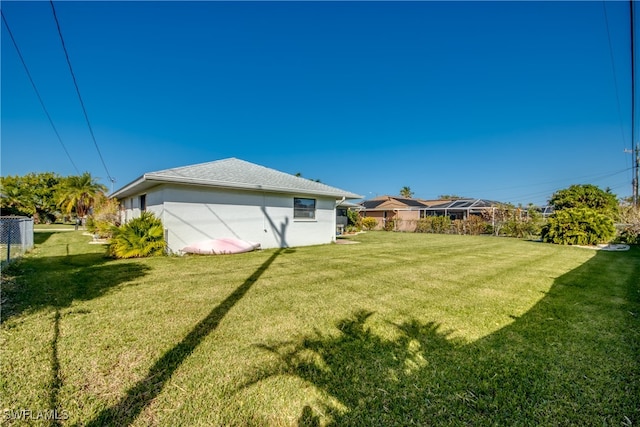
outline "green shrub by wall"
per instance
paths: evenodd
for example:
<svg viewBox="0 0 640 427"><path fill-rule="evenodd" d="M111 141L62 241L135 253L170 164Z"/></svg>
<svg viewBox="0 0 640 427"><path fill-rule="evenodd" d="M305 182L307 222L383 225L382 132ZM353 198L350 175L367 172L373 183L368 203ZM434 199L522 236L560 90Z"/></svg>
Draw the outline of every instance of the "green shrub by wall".
<svg viewBox="0 0 640 427"><path fill-rule="evenodd" d="M549 218L548 223L542 228L542 237L543 241L552 243L570 245L594 245L600 243L606 243L610 241L614 238L616 232L613 220L606 215L598 212L590 208L570 208L557 211Z"/></svg>

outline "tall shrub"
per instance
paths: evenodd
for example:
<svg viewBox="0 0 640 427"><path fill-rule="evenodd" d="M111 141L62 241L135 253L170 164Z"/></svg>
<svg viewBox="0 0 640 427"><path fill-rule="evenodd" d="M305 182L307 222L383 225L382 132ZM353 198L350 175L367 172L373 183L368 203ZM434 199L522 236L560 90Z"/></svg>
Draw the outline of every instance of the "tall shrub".
<svg viewBox="0 0 640 427"><path fill-rule="evenodd" d="M581 208L569 208L560 210L556 212L549 218L548 223L542 228L542 237L543 241L552 243L570 245L592 245L611 241L615 235L615 227L613 221L606 214L600 213L593 209L583 207Z"/></svg>
<svg viewBox="0 0 640 427"><path fill-rule="evenodd" d="M109 249L110 253L117 258L135 258L164 255L166 247L164 236L164 229L160 219L156 217L150 212L143 212L141 216L130 221L117 228L113 227L113 235Z"/></svg>
<svg viewBox="0 0 640 427"><path fill-rule="evenodd" d="M616 195L611 192L610 189L603 190L594 185L588 184L572 185L570 187L555 192L549 201L550 204L554 206L556 211L571 208L590 208L606 215L614 219L618 212L618 201Z"/></svg>

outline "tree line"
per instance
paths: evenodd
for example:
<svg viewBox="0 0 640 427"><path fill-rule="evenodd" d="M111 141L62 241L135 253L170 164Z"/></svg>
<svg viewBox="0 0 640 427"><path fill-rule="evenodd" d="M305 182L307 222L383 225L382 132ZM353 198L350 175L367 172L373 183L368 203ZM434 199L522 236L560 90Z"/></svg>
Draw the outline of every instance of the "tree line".
<svg viewBox="0 0 640 427"><path fill-rule="evenodd" d="M0 177L0 209L3 215L11 215L32 217L35 223L49 223L77 218L84 218L88 216L96 204L106 201L107 186L99 183L88 171L82 174L63 177L53 172L45 172L41 173L29 173L23 176L12 176Z"/></svg>

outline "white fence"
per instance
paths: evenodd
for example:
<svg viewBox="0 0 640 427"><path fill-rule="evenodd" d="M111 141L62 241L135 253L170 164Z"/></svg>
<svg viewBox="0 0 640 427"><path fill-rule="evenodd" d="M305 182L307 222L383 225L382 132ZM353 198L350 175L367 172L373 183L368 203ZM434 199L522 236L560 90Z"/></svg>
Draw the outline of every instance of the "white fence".
<svg viewBox="0 0 640 427"><path fill-rule="evenodd" d="M4 263L21 256L34 246L33 218L12 216L4 216L0 218L0 261Z"/></svg>

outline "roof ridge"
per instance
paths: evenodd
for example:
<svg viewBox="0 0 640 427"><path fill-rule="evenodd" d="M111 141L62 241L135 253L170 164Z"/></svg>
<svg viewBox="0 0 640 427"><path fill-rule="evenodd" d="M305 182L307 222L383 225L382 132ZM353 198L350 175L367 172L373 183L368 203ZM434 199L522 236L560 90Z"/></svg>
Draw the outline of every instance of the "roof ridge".
<svg viewBox="0 0 640 427"><path fill-rule="evenodd" d="M158 181L194 184L198 185L273 191L282 191L290 193L326 195L344 197L352 199L362 199L360 195L320 182L298 176L272 168L233 157L160 170L146 173L137 180L118 190L113 194L120 194L124 191L130 191L131 186L136 186L138 181Z"/></svg>

